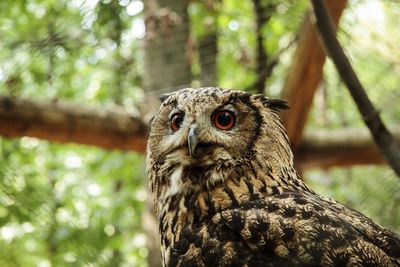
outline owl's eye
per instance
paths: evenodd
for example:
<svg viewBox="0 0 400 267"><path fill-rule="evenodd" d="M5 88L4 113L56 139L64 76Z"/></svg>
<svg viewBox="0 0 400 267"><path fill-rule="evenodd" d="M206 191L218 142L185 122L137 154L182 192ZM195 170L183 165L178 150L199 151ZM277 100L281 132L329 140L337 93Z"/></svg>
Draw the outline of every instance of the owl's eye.
<svg viewBox="0 0 400 267"><path fill-rule="evenodd" d="M212 118L214 125L218 128L222 130L228 130L232 128L234 126L235 122L235 114L232 112L228 110L221 110L217 112L216 112L214 116Z"/></svg>
<svg viewBox="0 0 400 267"><path fill-rule="evenodd" d="M174 132L178 130L181 126L184 119L184 114L182 113L174 113L171 117L171 128Z"/></svg>

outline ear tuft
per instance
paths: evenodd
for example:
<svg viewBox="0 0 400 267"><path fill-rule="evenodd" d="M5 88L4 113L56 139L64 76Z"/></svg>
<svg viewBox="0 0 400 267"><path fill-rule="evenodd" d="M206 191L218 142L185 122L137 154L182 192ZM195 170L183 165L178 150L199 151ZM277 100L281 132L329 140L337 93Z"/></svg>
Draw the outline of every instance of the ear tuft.
<svg viewBox="0 0 400 267"><path fill-rule="evenodd" d="M163 102L172 94L168 93L167 94L163 94L159 96L159 100L162 102Z"/></svg>
<svg viewBox="0 0 400 267"><path fill-rule="evenodd" d="M259 94L253 96L260 101L265 106L275 111L279 111L287 109L290 109L290 107L287 102L287 101L279 99L275 99L269 98L263 95Z"/></svg>
<svg viewBox="0 0 400 267"><path fill-rule="evenodd" d="M266 98L266 100L262 102L271 109L276 111L287 110L285 109L290 109L290 107L287 102L287 101L279 99L274 99Z"/></svg>

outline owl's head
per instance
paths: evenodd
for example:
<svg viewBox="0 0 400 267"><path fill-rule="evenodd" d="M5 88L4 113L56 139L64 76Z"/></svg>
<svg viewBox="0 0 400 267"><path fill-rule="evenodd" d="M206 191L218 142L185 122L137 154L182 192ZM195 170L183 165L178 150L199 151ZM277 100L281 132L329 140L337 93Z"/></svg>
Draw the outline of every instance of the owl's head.
<svg viewBox="0 0 400 267"><path fill-rule="evenodd" d="M176 194L191 188L200 188L197 190L207 190L207 186L228 178L229 172L235 168L239 168L242 163L258 158L266 168L273 172L278 172L284 165L293 164L292 156L287 137L277 113L279 110L287 108L286 102L240 91L209 87L197 89L187 88L161 97L162 104L151 123L147 154L147 163L151 186L154 193L168 195Z"/></svg>

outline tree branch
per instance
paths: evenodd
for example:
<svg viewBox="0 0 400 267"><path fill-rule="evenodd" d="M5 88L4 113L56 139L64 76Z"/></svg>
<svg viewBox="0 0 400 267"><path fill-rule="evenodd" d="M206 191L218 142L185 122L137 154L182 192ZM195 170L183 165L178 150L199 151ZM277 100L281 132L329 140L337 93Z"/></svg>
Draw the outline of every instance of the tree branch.
<svg viewBox="0 0 400 267"><path fill-rule="evenodd" d="M295 156L296 164L300 169L340 167L347 167L355 165L368 164L385 164L386 162L384 158L383 158L371 136L371 133L365 128L346 128L348 129L328 130L315 130L305 133L304 140L297 153ZM398 142L400 140L400 127L390 127Z"/></svg>
<svg viewBox="0 0 400 267"><path fill-rule="evenodd" d="M274 69L278 64L283 53L287 51L298 39L297 35L284 47L275 54L274 56L270 58L262 70L257 71L258 75L257 79L251 84L247 86L242 90L245 91L250 91L254 89L258 92L260 92L259 87L261 83L263 89L261 93L262 94L264 94L264 88L266 79L271 75Z"/></svg>
<svg viewBox="0 0 400 267"><path fill-rule="evenodd" d="M302 144L303 132L314 95L322 78L322 71L326 56L320 43L319 42L310 19L310 11L304 18L303 24L299 32L299 38L296 50L290 67L286 79L282 93L282 98L288 101L291 108L290 112L284 112L282 118L294 151L296 153L297 148ZM327 4L336 24L337 24L348 0L328 0Z"/></svg>
<svg viewBox="0 0 400 267"><path fill-rule="evenodd" d="M336 68L351 94L353 99L357 106L362 116L365 123L371 131L373 137L381 152L390 165L400 178L400 149L397 143L382 121L379 114L368 97L363 87L336 37L335 28L333 24L328 10L323 0L311 0L316 21L315 22L315 27L318 31L322 42L328 54L334 63Z"/></svg>
<svg viewBox="0 0 400 267"><path fill-rule="evenodd" d="M262 31L263 27L271 18L276 7L276 3L271 3L265 6L263 5L261 0L253 0L253 3L256 21L256 38L257 42L256 57L256 67L257 79L254 86L259 94L264 94L265 82L267 78L269 73L264 70L268 65L273 65L269 63L268 53L264 45L264 35ZM277 64L275 62L274 66Z"/></svg>
<svg viewBox="0 0 400 267"><path fill-rule="evenodd" d="M146 134L147 128L139 117L130 114L121 108L115 107L110 108L96 107L85 107L81 105L59 101L46 102L34 100L20 99L4 96L0 96L0 134L7 137L17 137L28 136L60 142L73 142L81 144L95 145L103 148L112 149L134 150L140 152L145 152L146 146Z"/></svg>
<svg viewBox="0 0 400 267"><path fill-rule="evenodd" d="M146 145L147 128L140 117L130 114L122 108L114 107L110 108L90 107L83 107L77 104L60 101L38 101L19 99L0 95L0 135L7 137L18 137L29 136L59 142L72 142L80 144L93 145L108 149L119 149L144 153ZM357 164L381 164L385 162L376 147L368 130L364 129L315 130L305 135L304 141L295 155L296 163L302 169L318 167L327 168L335 166L349 166ZM391 129L400 142L400 127Z"/></svg>

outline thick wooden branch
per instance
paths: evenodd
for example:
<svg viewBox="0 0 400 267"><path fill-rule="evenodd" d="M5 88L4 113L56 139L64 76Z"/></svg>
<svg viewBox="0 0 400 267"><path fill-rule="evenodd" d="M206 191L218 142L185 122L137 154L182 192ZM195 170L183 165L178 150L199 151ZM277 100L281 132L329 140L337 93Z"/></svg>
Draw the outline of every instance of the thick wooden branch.
<svg viewBox="0 0 400 267"><path fill-rule="evenodd" d="M310 19L310 12L306 16L299 33L298 45L290 68L288 73L282 93L282 98L288 101L291 108L290 112L283 113L283 121L291 141L293 150L296 151L302 142L303 132L308 116L315 92L322 78L322 71L326 56L322 47L319 42ZM327 5L332 15L334 23L337 24L346 4L347 0L328 0Z"/></svg>
<svg viewBox="0 0 400 267"><path fill-rule="evenodd" d="M82 144L93 145L109 149L116 149L131 150L140 152L144 152L146 147L146 126L138 116L134 116L128 113L121 108L85 107L78 104L69 103L62 101L52 101L48 102L24 99L19 99L6 96L0 96L0 135L7 137L16 137L29 136L59 142L72 142Z"/></svg>
<svg viewBox="0 0 400 267"><path fill-rule="evenodd" d="M144 153L146 145L146 136L147 127L138 116L130 114L122 108L116 108L82 107L82 105L60 101L38 101L19 99L0 95L0 135L7 137L18 137L29 136L59 142L69 142L97 146L109 149L119 149ZM295 155L296 163L301 169L320 167L325 168L336 166L349 166L357 164L381 164L385 163L367 129L341 129L339 130L317 130L306 134L304 141ZM400 127L391 129L400 142Z"/></svg>
<svg viewBox="0 0 400 267"><path fill-rule="evenodd" d="M327 130L315 130L311 132L307 132L304 137L304 141L295 155L296 163L300 169L317 168L346 167L354 165L369 164L385 164L386 162L379 151L374 142L368 129L364 128L347 128L349 129ZM400 142L400 127L392 127L390 128L396 139L396 140Z"/></svg>
<svg viewBox="0 0 400 267"><path fill-rule="evenodd" d="M316 21L316 27L319 32L320 36L325 48L336 67L336 68L347 87L362 116L365 123L370 130L375 141L380 151L393 169L400 178L400 148L398 144L386 127L380 117L379 114L368 97L364 88L358 78L336 36L333 23L324 1L320 0L311 0L314 11Z"/></svg>

